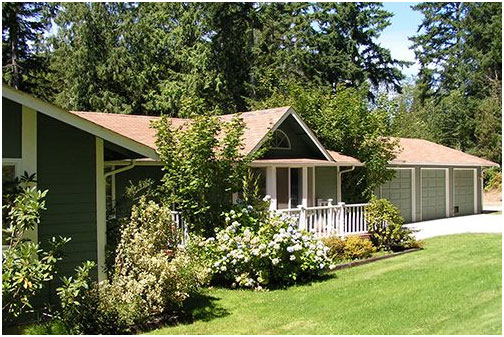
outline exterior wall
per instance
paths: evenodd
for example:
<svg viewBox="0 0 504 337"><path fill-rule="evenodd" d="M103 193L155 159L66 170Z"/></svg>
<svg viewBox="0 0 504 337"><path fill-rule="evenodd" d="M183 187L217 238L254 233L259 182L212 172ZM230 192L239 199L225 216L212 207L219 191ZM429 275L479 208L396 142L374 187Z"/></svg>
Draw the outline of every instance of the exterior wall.
<svg viewBox="0 0 504 337"><path fill-rule="evenodd" d="M127 187L130 186L130 181L132 184L136 184L140 181L149 178L153 180L158 184L163 176L162 167L160 166L137 166L129 170L119 173L115 175L115 199L118 211L120 215L123 214L124 209L127 209L132 206L126 201L124 195Z"/></svg>
<svg viewBox="0 0 504 337"><path fill-rule="evenodd" d="M312 142L309 137L291 115L277 128L284 132L288 136L291 143L291 150L281 149L271 149L262 157L269 159L301 158L324 159L324 157Z"/></svg>
<svg viewBox="0 0 504 337"><path fill-rule="evenodd" d="M6 98L2 98L2 158L21 158L22 150L22 105Z"/></svg>
<svg viewBox="0 0 504 337"><path fill-rule="evenodd" d="M393 166L400 168L414 168L415 190L415 221L421 221L426 219L422 219L422 201L421 174L422 168L432 168L447 169L448 175L448 209L450 217L454 216L454 202L455 198L454 193L454 169L476 169L477 176L476 185L476 204L477 206L476 213L482 213L482 191L481 168L468 166L467 167L441 166L417 166ZM376 194L380 195L378 190Z"/></svg>
<svg viewBox="0 0 504 337"><path fill-rule="evenodd" d="M336 167L315 167L315 202L317 202L317 199L333 199L333 203L335 204L337 200L337 183L338 175Z"/></svg>
<svg viewBox="0 0 504 337"><path fill-rule="evenodd" d="M95 153L96 149L96 142L94 136L38 112L38 141L37 154L38 188L42 190L48 189L46 200L47 210L43 212L38 232L39 238L43 245L53 236L71 237L71 241L65 246L65 257L60 263L60 275L73 274L75 267L87 260L97 260L96 167Z"/></svg>

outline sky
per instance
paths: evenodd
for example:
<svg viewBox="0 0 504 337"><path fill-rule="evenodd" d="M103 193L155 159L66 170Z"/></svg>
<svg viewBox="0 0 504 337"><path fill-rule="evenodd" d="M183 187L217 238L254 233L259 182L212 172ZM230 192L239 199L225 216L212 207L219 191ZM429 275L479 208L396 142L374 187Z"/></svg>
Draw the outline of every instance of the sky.
<svg viewBox="0 0 504 337"><path fill-rule="evenodd" d="M394 16L390 19L391 23L390 27L385 28L378 40L381 46L390 50L392 57L401 60L415 62L414 52L408 48L412 44L408 39L408 37L415 35L418 27L420 25L422 17L420 13L412 10L410 7L415 2L383 2L384 9L394 13ZM407 68L403 68L403 73L408 77L418 74L419 64L417 63Z"/></svg>

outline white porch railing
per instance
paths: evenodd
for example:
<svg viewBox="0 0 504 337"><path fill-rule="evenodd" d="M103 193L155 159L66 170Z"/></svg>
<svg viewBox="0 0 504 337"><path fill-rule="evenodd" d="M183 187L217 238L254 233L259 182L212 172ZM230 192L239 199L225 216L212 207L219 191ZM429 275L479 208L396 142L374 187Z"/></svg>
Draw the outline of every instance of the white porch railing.
<svg viewBox="0 0 504 337"><path fill-rule="evenodd" d="M368 203L356 204L350 204L340 203L333 205L330 199L327 206L307 207L298 206L298 208L277 210L273 212L286 214L296 219L300 228L312 233L317 237L337 236L344 237L353 234L363 234L367 233L367 227L365 209ZM185 245L189 236L187 227L180 212L172 211L173 219L179 229L180 237L180 244Z"/></svg>
<svg viewBox="0 0 504 337"><path fill-rule="evenodd" d="M337 236L344 237L350 234L362 234L367 233L367 227L365 215L365 211L366 203L360 204L349 204L341 203L333 206L330 200L327 206L307 207L297 206L299 208L278 210L275 212L287 214L297 219L300 228L308 231L318 237Z"/></svg>

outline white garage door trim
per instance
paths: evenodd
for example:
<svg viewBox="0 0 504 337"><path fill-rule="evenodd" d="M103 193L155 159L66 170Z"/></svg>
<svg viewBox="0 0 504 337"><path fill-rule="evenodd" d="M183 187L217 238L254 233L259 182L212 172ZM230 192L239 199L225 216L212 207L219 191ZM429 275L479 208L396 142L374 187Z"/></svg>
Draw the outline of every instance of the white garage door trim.
<svg viewBox="0 0 504 337"><path fill-rule="evenodd" d="M420 221L424 220L423 219L422 190L423 185L422 184L422 170L444 170L445 172L445 205L446 207L445 214L447 218L450 216L449 203L449 184L449 169L447 168L420 168L420 187L419 185L420 193Z"/></svg>
<svg viewBox="0 0 504 337"><path fill-rule="evenodd" d="M475 168L455 168L452 170L465 171L473 171L473 200L474 198L473 207L473 213L476 214L477 212L477 169ZM455 198L455 173L452 180L453 182L453 192Z"/></svg>

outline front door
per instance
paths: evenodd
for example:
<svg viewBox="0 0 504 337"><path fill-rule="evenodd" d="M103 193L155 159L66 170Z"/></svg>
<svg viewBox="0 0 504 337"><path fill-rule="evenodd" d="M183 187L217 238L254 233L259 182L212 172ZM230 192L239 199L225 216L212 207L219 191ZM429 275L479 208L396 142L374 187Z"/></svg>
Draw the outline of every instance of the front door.
<svg viewBox="0 0 504 337"><path fill-rule="evenodd" d="M313 197L313 192L314 184L310 183L310 178L313 174L312 168L305 170L307 175L305 181L309 182L306 189L303 188L303 168L277 168L276 171L277 195L277 209L295 208L303 203L305 197L308 201L308 206L313 205L310 201ZM304 189L308 196L303 196ZM312 176L311 180L313 180Z"/></svg>

